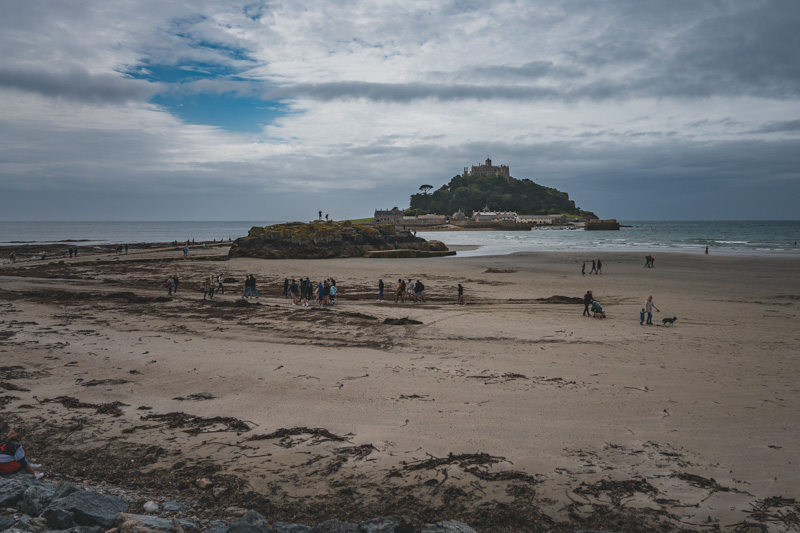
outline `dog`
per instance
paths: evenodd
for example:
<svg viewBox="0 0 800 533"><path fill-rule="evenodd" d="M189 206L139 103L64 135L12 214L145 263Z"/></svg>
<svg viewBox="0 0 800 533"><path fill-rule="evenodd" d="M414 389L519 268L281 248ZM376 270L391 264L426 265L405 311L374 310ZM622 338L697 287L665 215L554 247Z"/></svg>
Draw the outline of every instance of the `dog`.
<svg viewBox="0 0 800 533"><path fill-rule="evenodd" d="M670 318L666 318L662 319L662 324L665 326L670 326L674 324L674 323L677 319L677 317L674 317Z"/></svg>

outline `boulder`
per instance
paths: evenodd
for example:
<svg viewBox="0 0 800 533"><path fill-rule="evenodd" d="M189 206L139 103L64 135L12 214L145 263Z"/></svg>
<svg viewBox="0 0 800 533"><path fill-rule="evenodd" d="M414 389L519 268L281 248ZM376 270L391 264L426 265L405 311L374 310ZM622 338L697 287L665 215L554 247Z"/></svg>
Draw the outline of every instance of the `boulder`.
<svg viewBox="0 0 800 533"><path fill-rule="evenodd" d="M313 533L358 533L358 525L353 523L343 522L337 519L331 519L319 524L313 529Z"/></svg>
<svg viewBox="0 0 800 533"><path fill-rule="evenodd" d="M411 520L404 516L388 516L386 517L381 517L369 520L359 523L357 531L360 533L414 533L414 529L412 525Z"/></svg>
<svg viewBox="0 0 800 533"><path fill-rule="evenodd" d="M24 491L22 499L18 504L17 507L21 512L30 516L38 516L44 508L43 499L47 499L50 494L45 493L42 488L35 485L31 485Z"/></svg>
<svg viewBox="0 0 800 533"><path fill-rule="evenodd" d="M164 511L171 512L175 512L184 510L187 508L186 504L179 502L165 501L162 505Z"/></svg>
<svg viewBox="0 0 800 533"><path fill-rule="evenodd" d="M265 517L253 510L248 510L242 517L232 522L226 531L226 533L273 533Z"/></svg>
<svg viewBox="0 0 800 533"><path fill-rule="evenodd" d="M1 478L0 487L0 507L6 508L15 506L23 497L26 490L34 483L35 479L31 476L10 475L10 476Z"/></svg>
<svg viewBox="0 0 800 533"><path fill-rule="evenodd" d="M46 520L48 527L54 530L63 530L72 528L75 525L74 520L74 516L72 512L62 509L55 509L47 508L42 515Z"/></svg>
<svg viewBox="0 0 800 533"><path fill-rule="evenodd" d="M84 489L69 482L62 482L57 485L53 494L52 499L57 499L65 497L75 492L83 491Z"/></svg>
<svg viewBox="0 0 800 533"><path fill-rule="evenodd" d="M15 524L15 520L13 518L0 516L0 531L4 531L9 529L10 528Z"/></svg>
<svg viewBox="0 0 800 533"><path fill-rule="evenodd" d="M116 515L115 522L116 526L121 530L132 531L145 530L167 532L175 532L175 528L171 519L166 519L155 517L149 515L131 514L121 512ZM194 532L198 530L197 524L184 520L179 520L181 527L188 533Z"/></svg>
<svg viewBox="0 0 800 533"><path fill-rule="evenodd" d="M429 242L408 232L397 232L393 224L373 226L359 225L346 222L321 222L280 224L266 227L252 227L247 236L234 241L229 251L229 257L251 257L269 259L313 259L347 257L361 257L368 252L376 250L391 250L397 248L428 251L447 251L446 245L438 241Z"/></svg>
<svg viewBox="0 0 800 533"><path fill-rule="evenodd" d="M66 496L52 501L47 508L51 510L62 509L73 513L76 524L86 526L101 526L106 529L111 528L118 513L127 511L128 503L119 498L112 496L89 491L77 491Z"/></svg>
<svg viewBox="0 0 800 533"><path fill-rule="evenodd" d="M436 524L425 524L420 533L478 533L473 528L461 522L453 520L438 521Z"/></svg>

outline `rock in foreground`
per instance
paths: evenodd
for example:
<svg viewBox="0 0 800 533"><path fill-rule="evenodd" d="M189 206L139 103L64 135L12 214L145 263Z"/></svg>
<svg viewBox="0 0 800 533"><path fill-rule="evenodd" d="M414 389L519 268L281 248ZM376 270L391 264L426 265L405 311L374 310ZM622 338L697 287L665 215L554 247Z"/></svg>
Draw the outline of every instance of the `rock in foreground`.
<svg viewBox="0 0 800 533"><path fill-rule="evenodd" d="M252 227L247 236L236 240L231 247L229 253L229 257L248 257L270 259L321 259L343 257L360 257L371 251L401 249L425 251L447 251L447 247L439 241L430 241L414 236L410 233L396 230L394 225L370 226L359 225L346 222L285 223L266 227Z"/></svg>

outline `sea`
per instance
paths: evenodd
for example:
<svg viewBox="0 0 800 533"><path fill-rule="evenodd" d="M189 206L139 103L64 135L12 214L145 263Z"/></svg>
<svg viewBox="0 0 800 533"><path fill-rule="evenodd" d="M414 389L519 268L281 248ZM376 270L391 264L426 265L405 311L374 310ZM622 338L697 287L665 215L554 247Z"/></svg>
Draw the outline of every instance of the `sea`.
<svg viewBox="0 0 800 533"><path fill-rule="evenodd" d="M623 226L619 231L585 231L581 229L534 229L530 231L469 231L419 232L418 236L442 241L450 245L473 245L479 248L460 252L457 256L500 255L527 251L636 252L643 253L674 252L702 254L707 246L713 254L769 256L800 256L800 221L620 221ZM251 227L275 224L283 221L195 221L167 222L161 221L139 222L12 222L0 221L0 245L8 250L23 244L68 243L77 245L128 244L193 240L199 242L225 241L245 236Z"/></svg>

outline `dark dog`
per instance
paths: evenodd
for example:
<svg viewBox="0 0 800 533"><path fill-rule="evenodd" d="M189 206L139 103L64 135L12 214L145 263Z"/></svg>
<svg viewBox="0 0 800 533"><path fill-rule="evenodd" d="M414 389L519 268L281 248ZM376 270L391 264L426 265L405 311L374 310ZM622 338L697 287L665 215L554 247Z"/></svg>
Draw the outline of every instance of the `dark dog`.
<svg viewBox="0 0 800 533"><path fill-rule="evenodd" d="M666 318L662 319L662 324L665 326L670 326L674 324L674 323L677 319L677 317L674 317L670 318Z"/></svg>

